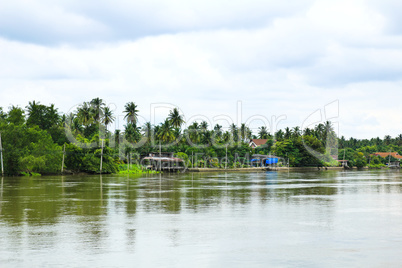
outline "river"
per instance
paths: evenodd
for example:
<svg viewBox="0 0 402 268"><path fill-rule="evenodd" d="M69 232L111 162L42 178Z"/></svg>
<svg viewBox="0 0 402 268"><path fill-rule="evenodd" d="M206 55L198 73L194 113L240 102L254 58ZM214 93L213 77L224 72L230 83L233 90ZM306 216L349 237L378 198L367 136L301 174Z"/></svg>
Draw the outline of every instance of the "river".
<svg viewBox="0 0 402 268"><path fill-rule="evenodd" d="M0 191L0 267L271 267L402 267L402 177L400 171L318 171L312 172L201 173L132 177L115 175L2 178Z"/></svg>

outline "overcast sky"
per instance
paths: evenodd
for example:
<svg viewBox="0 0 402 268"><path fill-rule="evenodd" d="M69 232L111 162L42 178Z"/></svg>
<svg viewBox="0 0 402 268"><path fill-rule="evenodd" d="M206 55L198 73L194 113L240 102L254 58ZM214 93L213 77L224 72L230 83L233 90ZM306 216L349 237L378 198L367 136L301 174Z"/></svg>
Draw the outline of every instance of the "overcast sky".
<svg viewBox="0 0 402 268"><path fill-rule="evenodd" d="M358 138L383 137L388 134L394 137L402 132L401 96L402 92L402 0L344 0L324 1L302 0L295 1L247 0L210 0L94 1L14 0L0 3L0 106L7 110L10 105L26 106L29 101L35 100L47 105L54 103L63 114L74 110L77 104L99 97L115 110L117 127L122 128L124 104L130 100L139 105L142 122L151 121L157 125L174 105L180 108L188 122L196 118L208 120L210 125L246 122L254 129L263 124L275 130L286 127L304 126L329 119L339 124L339 135Z"/></svg>

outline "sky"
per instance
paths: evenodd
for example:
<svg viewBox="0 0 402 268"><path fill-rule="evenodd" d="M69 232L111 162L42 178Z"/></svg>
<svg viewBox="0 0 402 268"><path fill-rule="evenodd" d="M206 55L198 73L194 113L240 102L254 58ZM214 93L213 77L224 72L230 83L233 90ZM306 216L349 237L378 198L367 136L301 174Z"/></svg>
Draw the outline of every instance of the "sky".
<svg viewBox="0 0 402 268"><path fill-rule="evenodd" d="M390 135L394 137L402 133L401 99L402 95L402 2L398 0L305 0L291 1L251 0L201 0L93 1L16 0L0 3L0 107L7 111L11 105L24 107L33 99L47 105L54 104L63 113L73 112L84 101L99 97L115 112L116 120L112 128L124 128L124 104L133 101L139 106L140 124L150 120L154 125L160 123L174 107L180 108L188 124L195 120L206 120L210 126L246 123L256 134L259 126L265 125L272 131L289 127L310 127L321 122L332 121L339 136L352 137L360 139Z"/></svg>

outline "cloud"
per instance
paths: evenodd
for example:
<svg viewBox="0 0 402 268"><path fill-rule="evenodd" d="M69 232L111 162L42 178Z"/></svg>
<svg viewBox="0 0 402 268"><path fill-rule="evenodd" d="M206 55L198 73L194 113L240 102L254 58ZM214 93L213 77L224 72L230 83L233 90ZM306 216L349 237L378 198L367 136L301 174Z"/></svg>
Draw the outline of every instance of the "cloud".
<svg viewBox="0 0 402 268"><path fill-rule="evenodd" d="M136 40L142 37L165 34L173 34L181 32L209 31L219 29L245 29L266 27L274 18L290 16L306 9L311 0L299 1L285 5L280 4L276 1L257 0L247 1L231 1L227 0L219 1L206 0L188 1L183 0L169 1L158 0L150 1L129 1L117 0L113 2L102 0L96 2L70 1L60 1L56 2L44 0L36 1L26 1L19 0L3 3L0 12L0 32L3 37L8 39L39 44L70 44L79 45L97 42L106 42L120 40Z"/></svg>
<svg viewBox="0 0 402 268"><path fill-rule="evenodd" d="M242 103L242 122L255 115L265 116L267 121L272 121L272 116L287 115L280 123L280 127L300 126L311 113L339 99L341 135L359 137L382 136L386 133L396 136L400 131L397 126L401 120L398 105L401 83L402 37L388 31L389 20L384 12L369 1L299 1L290 7L277 1L223 1L218 3L210 1L135 1L130 3L119 1L113 4L102 0L97 4L75 1L56 2L43 1L27 2L23 10L11 1L0 12L0 106L7 107L12 103L24 107L29 101L38 100L45 104L54 103L65 113L77 104L99 96L109 104L117 107L115 114L120 118L126 102L133 101L138 104L144 120L150 120L152 103L162 103L179 106L188 118L198 114L205 115L214 124L214 117L227 114L236 124L238 100ZM161 109L155 117L157 123L166 116L166 110ZM116 127L122 128L122 118Z"/></svg>

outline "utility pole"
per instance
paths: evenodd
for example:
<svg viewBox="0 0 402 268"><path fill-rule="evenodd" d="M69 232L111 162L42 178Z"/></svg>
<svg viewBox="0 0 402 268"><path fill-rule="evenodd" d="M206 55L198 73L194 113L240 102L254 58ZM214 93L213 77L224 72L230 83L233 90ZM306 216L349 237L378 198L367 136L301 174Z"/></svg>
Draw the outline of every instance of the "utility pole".
<svg viewBox="0 0 402 268"><path fill-rule="evenodd" d="M101 148L101 152L100 167L100 172L102 175L102 171L103 157L103 142L104 142L102 139Z"/></svg>
<svg viewBox="0 0 402 268"><path fill-rule="evenodd" d="M127 154L127 168L128 172L130 168L129 155L130 154Z"/></svg>
<svg viewBox="0 0 402 268"><path fill-rule="evenodd" d="M64 167L65 153L66 144L64 144L63 155L62 160L61 173L63 173Z"/></svg>
<svg viewBox="0 0 402 268"><path fill-rule="evenodd" d="M162 167L161 166L161 141L159 141L159 170L160 172Z"/></svg>
<svg viewBox="0 0 402 268"><path fill-rule="evenodd" d="M388 167L390 167L390 161L391 155L391 151L390 149L389 158Z"/></svg>
<svg viewBox="0 0 402 268"><path fill-rule="evenodd" d="M227 154L227 143L226 146L226 152L225 165L225 169L227 169L227 163L228 159Z"/></svg>
<svg viewBox="0 0 402 268"><path fill-rule="evenodd" d="M3 159L3 150L1 136L1 132L0 135L0 146L1 162L1 167L2 177L4 176L4 172Z"/></svg>
<svg viewBox="0 0 402 268"><path fill-rule="evenodd" d="M194 168L194 152L192 152L192 162L191 160L192 164L192 168Z"/></svg>

